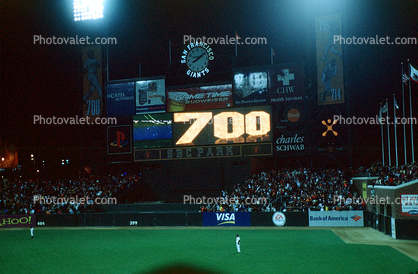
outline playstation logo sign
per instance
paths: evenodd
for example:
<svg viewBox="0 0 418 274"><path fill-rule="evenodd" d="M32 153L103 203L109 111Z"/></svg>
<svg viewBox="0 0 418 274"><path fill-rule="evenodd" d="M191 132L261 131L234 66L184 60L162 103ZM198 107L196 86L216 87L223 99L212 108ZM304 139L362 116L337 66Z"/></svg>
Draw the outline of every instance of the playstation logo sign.
<svg viewBox="0 0 418 274"><path fill-rule="evenodd" d="M126 140L125 139L125 134L123 132L119 131L116 132L117 137L116 140L111 143L110 142L110 146L115 146L119 148L126 146L129 142Z"/></svg>
<svg viewBox="0 0 418 274"><path fill-rule="evenodd" d="M121 154L132 153L132 140L131 142L132 129L130 125L122 125L120 126L109 126L107 130L107 144L108 154Z"/></svg>

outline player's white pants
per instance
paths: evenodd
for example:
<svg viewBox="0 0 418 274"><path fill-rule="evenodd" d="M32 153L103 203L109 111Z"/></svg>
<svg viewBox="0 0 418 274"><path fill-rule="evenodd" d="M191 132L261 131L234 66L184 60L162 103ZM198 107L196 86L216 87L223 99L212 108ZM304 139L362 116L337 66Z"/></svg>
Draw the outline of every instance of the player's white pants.
<svg viewBox="0 0 418 274"><path fill-rule="evenodd" d="M238 254L239 252L240 254L240 244L236 244Z"/></svg>

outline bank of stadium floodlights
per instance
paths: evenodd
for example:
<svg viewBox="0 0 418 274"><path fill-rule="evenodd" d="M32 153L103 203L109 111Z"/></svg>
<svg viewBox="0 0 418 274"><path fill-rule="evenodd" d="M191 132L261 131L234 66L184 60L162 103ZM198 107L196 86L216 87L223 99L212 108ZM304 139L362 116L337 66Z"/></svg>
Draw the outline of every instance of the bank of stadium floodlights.
<svg viewBox="0 0 418 274"><path fill-rule="evenodd" d="M103 4L104 0L75 0L73 1L74 11L74 21L94 20L95 19L103 18L103 8L104 10Z"/></svg>

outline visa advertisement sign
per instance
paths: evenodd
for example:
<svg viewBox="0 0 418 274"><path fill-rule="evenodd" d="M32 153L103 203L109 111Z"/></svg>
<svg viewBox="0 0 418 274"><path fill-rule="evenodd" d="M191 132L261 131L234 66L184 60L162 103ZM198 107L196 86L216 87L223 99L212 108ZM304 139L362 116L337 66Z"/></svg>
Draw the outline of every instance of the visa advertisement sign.
<svg viewBox="0 0 418 274"><path fill-rule="evenodd" d="M251 225L250 220L250 213L248 212L203 212L202 216L203 220L203 226L249 226Z"/></svg>
<svg viewBox="0 0 418 274"><path fill-rule="evenodd" d="M309 226L323 226L342 227L346 227L359 226L360 227L364 226L364 222L363 211L309 211Z"/></svg>

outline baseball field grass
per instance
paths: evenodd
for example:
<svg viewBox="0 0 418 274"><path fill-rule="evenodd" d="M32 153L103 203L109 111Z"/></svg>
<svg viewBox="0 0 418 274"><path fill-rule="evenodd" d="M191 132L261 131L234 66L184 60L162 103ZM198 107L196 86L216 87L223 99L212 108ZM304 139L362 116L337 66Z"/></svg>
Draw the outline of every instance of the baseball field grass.
<svg viewBox="0 0 418 274"><path fill-rule="evenodd" d="M29 229L0 229L0 274L15 273L139 273L303 273L386 273L406 274L418 272L418 262L395 249L386 245L360 244L347 244L330 229L242 228L238 227L218 228L159 228L35 228L35 237L31 239ZM235 239L237 233L241 237L241 253L236 252Z"/></svg>

